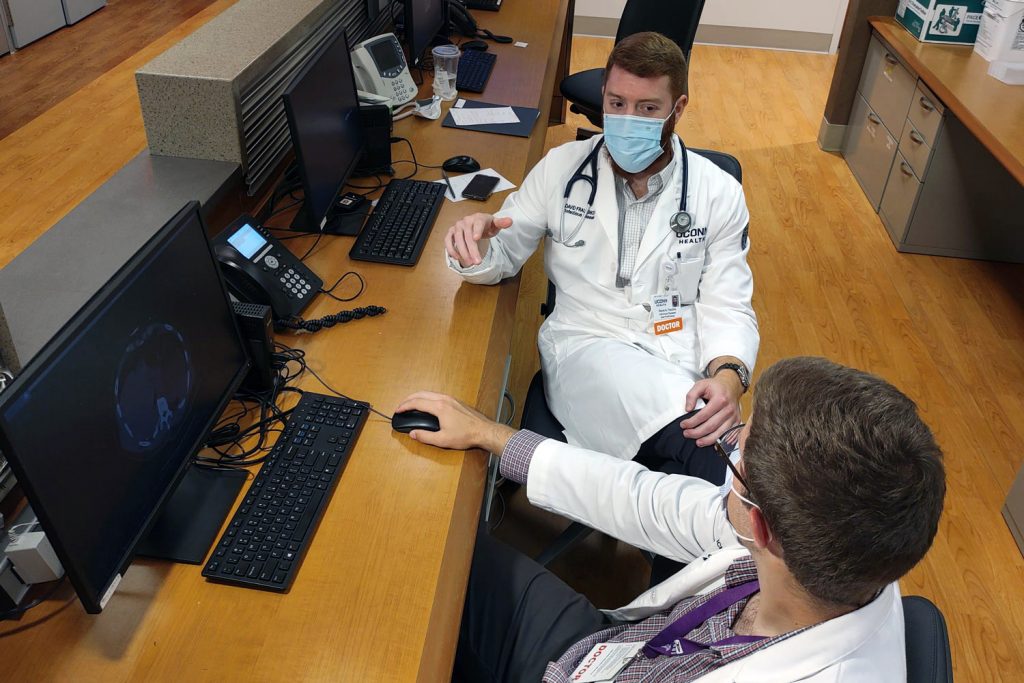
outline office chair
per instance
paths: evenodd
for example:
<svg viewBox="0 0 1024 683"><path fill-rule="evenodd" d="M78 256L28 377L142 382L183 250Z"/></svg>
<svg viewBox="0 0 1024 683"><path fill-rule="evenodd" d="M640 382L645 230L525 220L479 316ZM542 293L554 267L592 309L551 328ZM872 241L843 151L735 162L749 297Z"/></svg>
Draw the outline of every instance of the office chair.
<svg viewBox="0 0 1024 683"><path fill-rule="evenodd" d="M688 61L705 0L679 0L669 3L662 0L627 0L619 24L615 40L616 44L625 37L642 31L657 31L667 36L679 45ZM602 89L604 78L604 68L598 68L572 74L563 79L560 84L560 93L571 102L570 110L586 116L590 122L599 128L603 128L602 105Z"/></svg>
<svg viewBox="0 0 1024 683"><path fill-rule="evenodd" d="M563 426L551 412L547 404L544 388L543 372L537 371L532 379L523 406L520 428L530 430L545 437L565 442ZM591 533L592 529L579 522L573 522L557 539L536 558L537 562L545 566ZM728 154L716 151L690 148L689 151L706 158L742 183L742 169L738 159ZM648 556L652 563L652 577L666 577L678 570L679 565L667 559ZM541 312L545 317L552 312L555 304L555 288L549 281L547 299L541 307Z"/></svg>
<svg viewBox="0 0 1024 683"><path fill-rule="evenodd" d="M950 646L947 626L941 611L929 600L920 596L904 596L902 600L905 623L907 678L908 683L952 683L953 679Z"/></svg>

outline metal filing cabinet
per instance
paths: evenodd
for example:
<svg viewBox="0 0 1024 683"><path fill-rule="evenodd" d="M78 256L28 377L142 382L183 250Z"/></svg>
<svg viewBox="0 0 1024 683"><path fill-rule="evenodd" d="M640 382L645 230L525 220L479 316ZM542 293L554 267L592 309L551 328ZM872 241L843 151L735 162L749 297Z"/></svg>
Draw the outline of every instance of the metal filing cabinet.
<svg viewBox="0 0 1024 683"><path fill-rule="evenodd" d="M843 152L848 164L899 251L1020 262L1024 262L1024 232L1020 228L1020 207L1024 205L1024 186L1017 182L984 146L945 107L929 88L877 38L873 35L848 127Z"/></svg>
<svg viewBox="0 0 1024 683"><path fill-rule="evenodd" d="M11 30L14 46L20 48L66 25L66 21L61 0L5 0L12 24Z"/></svg>
<svg viewBox="0 0 1024 683"><path fill-rule="evenodd" d="M98 10L107 4L107 0L62 0L67 25L73 24L92 13Z"/></svg>
<svg viewBox="0 0 1024 683"><path fill-rule="evenodd" d="M0 0L0 56L11 52L12 46L9 34L8 22L6 14L6 9L3 4L2 0Z"/></svg>
<svg viewBox="0 0 1024 683"><path fill-rule="evenodd" d="M875 210L879 209L887 179L892 168L898 145L915 92L916 78L881 42L873 38L870 45L849 124L843 151L849 165Z"/></svg>

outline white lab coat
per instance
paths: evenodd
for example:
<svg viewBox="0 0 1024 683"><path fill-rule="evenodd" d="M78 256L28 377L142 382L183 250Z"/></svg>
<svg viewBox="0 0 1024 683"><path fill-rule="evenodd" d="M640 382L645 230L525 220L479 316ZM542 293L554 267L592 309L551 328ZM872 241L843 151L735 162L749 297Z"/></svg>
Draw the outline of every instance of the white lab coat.
<svg viewBox="0 0 1024 683"><path fill-rule="evenodd" d="M688 564L684 569L621 608L605 612L617 620L636 621L673 606L680 600L724 585L724 574L731 563L747 554L727 523L718 487L697 478L652 472L638 465L548 439L540 444L531 460L526 492L532 504L593 527L627 543ZM906 681L905 640L902 606L898 585L894 582L867 606L818 625L739 660L699 679L703 683L777 683L781 681L812 681L816 683Z"/></svg>
<svg viewBox="0 0 1024 683"><path fill-rule="evenodd" d="M558 293L555 309L541 327L538 341L549 407L565 428L568 442L627 459L634 457L641 443L684 412L684 397L711 359L728 354L739 358L752 370L760 341L751 301L753 278L746 262L748 213L740 183L705 158L689 152L688 210L694 215L696 228L682 245L670 227L670 217L679 209L682 180L681 146L673 136L674 172L658 202L640 245L630 287L615 287L618 262L618 212L613 173L606 149L599 154L598 185L593 210L571 242L581 239L587 244L574 249L546 239L545 268ZM566 183L601 138L571 143L553 149L532 169L519 190L508 197L498 215L512 217L513 225L493 238L482 264L462 270L449 256L448 265L471 283L492 284L517 273L550 229L557 239ZM668 288L681 293L683 330L655 336L649 308L652 295ZM587 182L576 182L569 203L580 208L578 215L566 215L565 236L575 228L590 195ZM674 257L676 272L674 283L665 267Z"/></svg>

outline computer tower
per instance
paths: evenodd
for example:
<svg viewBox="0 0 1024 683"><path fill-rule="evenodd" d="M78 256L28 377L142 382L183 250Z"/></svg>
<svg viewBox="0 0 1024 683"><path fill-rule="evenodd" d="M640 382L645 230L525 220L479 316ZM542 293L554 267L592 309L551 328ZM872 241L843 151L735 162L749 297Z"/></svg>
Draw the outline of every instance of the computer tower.
<svg viewBox="0 0 1024 683"><path fill-rule="evenodd" d="M392 175L394 171L391 164L391 145L392 117L390 108L386 105L369 105L361 104L359 109L361 122L365 140L364 155L354 171L353 176L365 176L377 174L385 174Z"/></svg>
<svg viewBox="0 0 1024 683"><path fill-rule="evenodd" d="M248 353L252 362L251 369L241 385L241 390L259 393L274 389L274 373L271 356L273 349L273 321L271 307L262 304L244 303L235 301L232 306Z"/></svg>

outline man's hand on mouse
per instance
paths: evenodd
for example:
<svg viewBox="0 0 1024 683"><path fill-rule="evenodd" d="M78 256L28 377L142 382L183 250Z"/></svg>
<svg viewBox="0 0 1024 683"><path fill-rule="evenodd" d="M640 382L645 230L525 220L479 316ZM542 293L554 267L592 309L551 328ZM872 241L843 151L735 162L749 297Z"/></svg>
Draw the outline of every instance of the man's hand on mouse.
<svg viewBox="0 0 1024 683"><path fill-rule="evenodd" d="M502 230L511 227L513 220L509 217L497 218L491 214L477 213L462 218L449 229L445 237L445 247L449 256L458 261L461 267L466 268L480 264L488 249L490 239Z"/></svg>
<svg viewBox="0 0 1024 683"><path fill-rule="evenodd" d="M396 413L411 410L418 410L433 414L438 418L440 425L439 431L414 430L408 433L414 440L439 447L457 450L465 450L471 448L481 448L493 453L501 453L511 436L515 434L515 429L495 422L451 396L432 392L421 391L408 396L395 409Z"/></svg>

